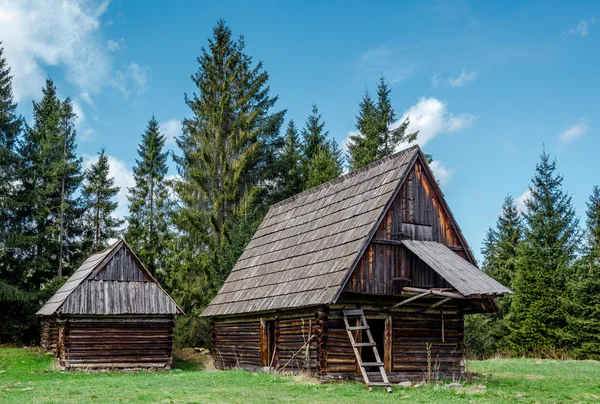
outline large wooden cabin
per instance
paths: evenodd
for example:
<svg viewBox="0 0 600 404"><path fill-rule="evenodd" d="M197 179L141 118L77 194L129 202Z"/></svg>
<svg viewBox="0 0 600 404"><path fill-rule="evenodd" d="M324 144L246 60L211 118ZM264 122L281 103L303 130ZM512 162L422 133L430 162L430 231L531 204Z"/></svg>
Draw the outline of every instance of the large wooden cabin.
<svg viewBox="0 0 600 404"><path fill-rule="evenodd" d="M55 352L57 360L62 368L151 368L168 369L172 364L173 331L175 315L183 313L122 239L105 250L89 257L46 304L36 313L41 316L42 330L42 347L48 352Z"/></svg>
<svg viewBox="0 0 600 404"><path fill-rule="evenodd" d="M319 376L322 381L338 379L363 379L373 386L373 371L381 375L379 382L423 378L430 359L432 372L459 377L464 371L463 320L467 313L492 312L497 309L493 296L512 292L478 269L474 258L420 149L415 146L272 206L220 291L202 315L213 321L213 355L217 368L240 367L250 369L265 367L303 371Z"/></svg>

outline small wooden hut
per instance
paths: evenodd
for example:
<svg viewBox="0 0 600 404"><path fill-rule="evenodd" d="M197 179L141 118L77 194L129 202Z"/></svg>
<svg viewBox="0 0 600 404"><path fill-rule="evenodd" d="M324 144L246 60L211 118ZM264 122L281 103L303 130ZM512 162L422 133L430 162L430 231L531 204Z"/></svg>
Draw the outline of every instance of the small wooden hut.
<svg viewBox="0 0 600 404"><path fill-rule="evenodd" d="M250 369L265 367L304 371L319 376L321 380L356 379L364 380L369 388L373 385L389 386L389 382L421 378L429 371L457 377L464 372L463 320L467 313L494 312L497 308L493 296L512 292L479 270L468 246L420 149L415 146L272 206L218 294L202 314L212 319L214 360L218 368L240 367Z"/></svg>
<svg viewBox="0 0 600 404"><path fill-rule="evenodd" d="M89 257L36 314L41 315L42 333L42 347L48 352L55 352L58 363L65 368L170 368L172 361L173 333L175 315L183 313L180 309L143 265L123 239L104 250Z"/></svg>

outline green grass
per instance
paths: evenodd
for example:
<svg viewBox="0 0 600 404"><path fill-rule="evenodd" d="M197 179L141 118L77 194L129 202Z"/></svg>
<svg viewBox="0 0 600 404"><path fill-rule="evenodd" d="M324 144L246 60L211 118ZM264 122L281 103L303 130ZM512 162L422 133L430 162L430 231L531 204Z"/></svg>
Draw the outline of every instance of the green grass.
<svg viewBox="0 0 600 404"><path fill-rule="evenodd" d="M279 376L241 371L205 371L189 359L176 361L176 369L168 372L105 373L63 372L57 370L52 356L44 355L39 349L13 348L0 348L0 403L83 403L95 401L106 402L148 402L181 403L185 402L218 403L282 403L291 402L314 403L364 403L405 401L450 403L455 402L600 402L600 362L588 361L565 361L522 359L499 359L469 362L470 371L480 374L458 389L437 388L431 387L405 388L395 387L393 393L387 394L380 387L369 393L361 383L338 383L321 385L312 379L304 377Z"/></svg>

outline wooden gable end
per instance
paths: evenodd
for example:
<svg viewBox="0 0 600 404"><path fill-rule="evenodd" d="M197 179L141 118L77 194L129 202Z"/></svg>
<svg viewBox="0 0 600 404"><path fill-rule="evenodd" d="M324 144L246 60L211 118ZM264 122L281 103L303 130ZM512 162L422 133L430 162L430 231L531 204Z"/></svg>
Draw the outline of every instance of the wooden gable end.
<svg viewBox="0 0 600 404"><path fill-rule="evenodd" d="M401 240L435 241L448 246L463 258L475 263L457 225L446 204L440 189L420 156L415 162L401 186L367 248L361 257L344 288L344 292L357 293L390 294L400 293L401 286L450 288L450 284L400 244Z"/></svg>
<svg viewBox="0 0 600 404"><path fill-rule="evenodd" d="M141 266L139 262L127 247L123 244L114 254L105 265L100 268L88 278L88 281L108 281L131 282L152 282L153 280L149 277L147 273Z"/></svg>

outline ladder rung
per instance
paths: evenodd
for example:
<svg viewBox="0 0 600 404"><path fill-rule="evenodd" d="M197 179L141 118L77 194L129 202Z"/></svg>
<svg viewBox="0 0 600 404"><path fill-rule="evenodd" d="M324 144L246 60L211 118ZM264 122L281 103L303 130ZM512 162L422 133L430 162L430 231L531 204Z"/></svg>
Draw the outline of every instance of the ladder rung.
<svg viewBox="0 0 600 404"><path fill-rule="evenodd" d="M391 385L390 383L382 382L369 382L368 384L371 386L378 386L391 387Z"/></svg>
<svg viewBox="0 0 600 404"><path fill-rule="evenodd" d="M369 329L369 326L351 326L347 328L347 329L351 331L358 330L364 330Z"/></svg>
<svg viewBox="0 0 600 404"><path fill-rule="evenodd" d="M379 367L384 366L384 363L382 362L364 362L360 365L363 367Z"/></svg>
<svg viewBox="0 0 600 404"><path fill-rule="evenodd" d="M359 343L355 343L354 346L357 347L372 347L376 346L376 344L375 342L371 343L372 342L363 342Z"/></svg>
<svg viewBox="0 0 600 404"><path fill-rule="evenodd" d="M355 309L351 310L343 310L343 314L346 316L359 316L364 314L363 310L361 309Z"/></svg>

